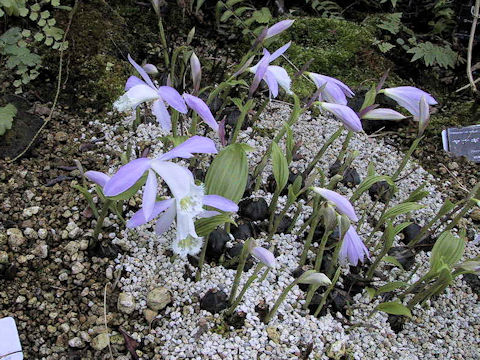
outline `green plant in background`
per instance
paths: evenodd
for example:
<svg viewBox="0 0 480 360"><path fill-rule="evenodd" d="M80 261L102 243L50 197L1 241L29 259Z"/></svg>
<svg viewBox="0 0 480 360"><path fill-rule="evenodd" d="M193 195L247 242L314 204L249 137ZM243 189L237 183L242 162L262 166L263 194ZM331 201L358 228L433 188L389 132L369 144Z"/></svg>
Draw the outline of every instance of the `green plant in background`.
<svg viewBox="0 0 480 360"><path fill-rule="evenodd" d="M412 55L411 62L422 61L426 67L430 67L437 66L446 69L450 68L453 69L459 63L464 61L457 52L452 49L450 42L446 40L446 35L451 33L455 25L455 14L451 6L451 2L446 0L436 0L425 5L425 9L433 14L433 20L428 22L430 29L427 33L421 34L414 31L402 21L403 12L395 12L382 15L376 25L383 33L380 39L376 39L374 43L382 53L387 53L394 49L400 49ZM394 9L402 4L402 1L390 1Z"/></svg>
<svg viewBox="0 0 480 360"><path fill-rule="evenodd" d="M251 31L257 34L264 29L273 18L269 8L263 7L257 10L255 7L243 0L229 0L225 2L218 1L216 7L215 15L217 24L217 28L229 27L233 25L238 28L243 28L242 33L247 34Z"/></svg>
<svg viewBox="0 0 480 360"><path fill-rule="evenodd" d="M320 17L325 18L343 19L342 12L343 8L335 2L326 0L327 1L311 0L305 0L307 4L310 4L313 10L314 10L318 13Z"/></svg>
<svg viewBox="0 0 480 360"><path fill-rule="evenodd" d="M0 135L2 135L7 131L5 130L11 129L14 117L16 116L17 112L17 110L15 106L11 104L7 104L6 106L2 107L0 107Z"/></svg>
<svg viewBox="0 0 480 360"><path fill-rule="evenodd" d="M71 10L70 7L60 5L60 0L45 0L41 2L30 3L25 0L0 0L0 17L8 16L21 17L31 20L25 28L15 27L9 28L4 34L0 36L0 53L4 58L5 63L0 63L0 67L4 67L9 71L3 71L0 80L5 81L12 79L16 94L24 92L22 87L38 77L42 59L40 54L42 45L57 50L65 50L68 45L68 41L62 41L64 31L60 28L55 26L57 22L50 11L56 9Z"/></svg>

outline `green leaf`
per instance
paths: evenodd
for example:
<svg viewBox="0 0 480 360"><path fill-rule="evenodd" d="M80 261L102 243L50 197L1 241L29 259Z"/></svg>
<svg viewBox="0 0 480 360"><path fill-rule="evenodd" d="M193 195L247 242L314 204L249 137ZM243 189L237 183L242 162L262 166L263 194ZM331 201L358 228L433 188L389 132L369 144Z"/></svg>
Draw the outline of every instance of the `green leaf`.
<svg viewBox="0 0 480 360"><path fill-rule="evenodd" d="M205 181L206 193L223 196L237 203L242 197L247 183L248 173L248 162L244 147L240 144L231 144L221 151L215 158L211 164L206 175Z"/></svg>
<svg viewBox="0 0 480 360"><path fill-rule="evenodd" d="M386 302L378 305L375 309L376 310L384 312L389 314L406 316L410 318L412 317L411 311L407 307L400 303L396 302Z"/></svg>
<svg viewBox="0 0 480 360"><path fill-rule="evenodd" d="M276 142L272 142L272 154L273 172L275 180L277 184L277 187L281 192L287 183L289 174L288 163L286 158L282 152L280 148Z"/></svg>
<svg viewBox="0 0 480 360"><path fill-rule="evenodd" d="M17 113L17 111L16 107L12 104L7 104L6 106L2 107L0 107L0 135L3 135L6 131L7 130L11 129L13 122L13 120Z"/></svg>
<svg viewBox="0 0 480 360"><path fill-rule="evenodd" d="M360 111L374 104L377 93L376 91L376 87L374 84L372 87L365 95L364 101L361 107Z"/></svg>
<svg viewBox="0 0 480 360"><path fill-rule="evenodd" d="M387 210L384 214L379 221L384 221L387 219L393 219L398 216L406 213L420 209L425 207L426 206L420 204L409 202L405 202L397 205Z"/></svg>
<svg viewBox="0 0 480 360"><path fill-rule="evenodd" d="M230 214L221 214L212 217L206 218L202 218L198 219L195 223L195 230L198 236L203 237L207 236L214 230L219 226L226 223L230 223L235 224L235 223L231 218Z"/></svg>
<svg viewBox="0 0 480 360"><path fill-rule="evenodd" d="M376 290L375 295L378 295L386 292L390 292L400 288L409 286L409 284L405 282L399 281L394 281L382 286Z"/></svg>
<svg viewBox="0 0 480 360"><path fill-rule="evenodd" d="M222 15L220 19L220 22L224 22L230 18L232 15L233 17L233 12L230 10L226 10Z"/></svg>
<svg viewBox="0 0 480 360"><path fill-rule="evenodd" d="M452 210L454 209L455 205L448 199L447 198L438 212L437 217L442 217L444 216Z"/></svg>
<svg viewBox="0 0 480 360"><path fill-rule="evenodd" d="M134 185L124 192L120 194L115 196L107 197L108 199L116 201L121 200L125 200L129 199L137 193L139 189L143 186L146 181L147 177L147 174L144 174Z"/></svg>
<svg viewBox="0 0 480 360"><path fill-rule="evenodd" d="M403 266L401 264L395 257L391 256L384 256L382 259L382 261L389 263L396 266L401 269L403 270Z"/></svg>
<svg viewBox="0 0 480 360"><path fill-rule="evenodd" d="M423 184L416 188L409 196L404 202L417 202L429 195L429 192L428 191L424 191L423 188L425 187L426 183L423 183Z"/></svg>
<svg viewBox="0 0 480 360"><path fill-rule="evenodd" d="M44 38L44 34L40 32L39 32L34 35L34 39L39 42L40 40L41 42Z"/></svg>
<svg viewBox="0 0 480 360"><path fill-rule="evenodd" d="M355 192L350 200L352 202L356 201L360 196L372 186L376 183L381 181L385 181L391 186L395 189L395 185L393 181L390 176L384 175L378 175L374 176L366 177L362 183L359 186Z"/></svg>
<svg viewBox="0 0 480 360"><path fill-rule="evenodd" d="M51 0L51 5L55 7L58 7L60 4L60 0Z"/></svg>
<svg viewBox="0 0 480 360"><path fill-rule="evenodd" d="M441 267L445 265L452 267L460 260L463 255L465 248L465 243L464 239L453 235L450 231L444 231L439 237L435 243L432 250L430 260L430 271L434 274L438 273Z"/></svg>
<svg viewBox="0 0 480 360"><path fill-rule="evenodd" d="M366 290L368 295L370 299L370 300L374 298L376 293L375 289L370 287L366 287Z"/></svg>

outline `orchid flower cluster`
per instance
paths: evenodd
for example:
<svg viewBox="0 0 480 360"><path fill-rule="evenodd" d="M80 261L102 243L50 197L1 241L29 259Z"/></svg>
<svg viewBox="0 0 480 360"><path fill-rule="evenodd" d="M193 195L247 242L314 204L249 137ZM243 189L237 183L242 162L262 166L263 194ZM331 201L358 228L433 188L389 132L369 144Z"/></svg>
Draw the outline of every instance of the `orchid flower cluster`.
<svg viewBox="0 0 480 360"><path fill-rule="evenodd" d="M281 89L295 101L290 120L281 127L253 171L254 187L259 189L262 175L271 154L276 188L270 204L269 235L267 242L271 240L285 214L304 193L313 211L296 233L298 237L309 227L299 265L304 267L312 250L311 244L318 225L323 225L324 232L310 268L286 287L265 318L266 323L272 319L290 290L297 284L309 284L305 305L307 309L314 294L321 287L327 287L313 315L319 314L340 275L342 266L360 266L372 261L373 254L377 254L366 275L370 280L376 268L391 248L394 238L410 223L393 224L397 216L418 209L422 193L419 189L408 199L391 209L385 203L375 229L365 240L359 234L366 216L359 217L355 210L355 201L376 182L385 181L394 190L396 181L422 137L430 117L430 106L438 103L431 95L415 87L407 86L382 89L386 76L366 94L363 105L357 113L347 103L356 94L340 80L322 74L305 72L317 88L310 101L302 108L299 100L292 90L292 79L283 67L272 64L289 50L290 42L271 52L267 48L258 49L266 40L284 31L294 24L292 20L285 20L265 29L238 65L237 71L229 78L208 91L201 88L201 64L194 51L189 55L193 92L180 94L169 81L163 86L149 76L159 72L152 63L141 66L128 55L128 60L141 77L129 76L125 86L125 92L113 105L119 112L131 112L143 108L155 117L160 127L167 133L172 132L179 145L154 158L141 157L125 163L112 176L96 171L86 171L85 177L97 184L97 193L104 203L93 237L97 239L104 218L110 209L122 219L123 202L142 189L142 207L124 222L131 229L155 221L155 233L160 237L176 223L176 234L170 248L181 257L200 254L198 276L204 261L208 235L217 227L233 221L230 216L238 211L238 202L244 194L249 172L246 151L252 151L248 145L235 142L243 120L255 106L259 93L260 85L263 81L269 89L264 104L278 97ZM418 135L404 159L392 176L378 175L369 166L369 175L349 199L334 190L346 167L356 156L354 152L347 154L349 141L355 134L363 131L362 120L400 120L406 117L399 112L375 104L376 96L381 93L394 100L419 123ZM334 115L343 124L325 143L306 168L293 183L289 185L289 163L293 160L294 145L292 127L299 118L310 106L316 106ZM257 245L253 239L248 239L243 245L229 299L228 316L233 313L251 284L255 282L261 270L266 267L261 279L265 279L270 270L278 270L273 245L268 249ZM229 145L226 136L225 121L217 122L209 106L213 99L218 98L228 101L233 89L239 87L243 95L232 100L241 113ZM455 274L477 269L478 263L457 265L458 253L445 270L436 261L431 272L408 289L405 296L424 286L434 294L443 283L440 278L441 271L452 271L450 267L458 266ZM321 170L315 167L329 146L341 135L345 128L348 132L337 159L341 164L341 171L327 184ZM190 160L190 165L196 165L195 154L216 155L209 167L204 184L198 183L189 169L173 159ZM220 152L212 139L197 135L197 116L212 129L224 147ZM333 247L332 259L325 273L320 272L327 242L336 229L339 235ZM176 137L179 116L185 116L192 110L192 125L185 139ZM418 237L412 240L412 246L421 240L434 223L448 214L454 215L454 207L447 203L435 219L424 227ZM251 254L259 263L238 293L238 289L246 260ZM288 199L281 213L276 213L278 197L287 186ZM292 224L287 231L292 232L303 207L298 203ZM372 243L374 233L382 227L386 229L378 244ZM446 241L442 241L444 249L438 250L443 256L452 251ZM286 154L282 153L278 144L286 135ZM249 73L254 75L249 87L244 79ZM459 221L458 214L446 230L450 230ZM472 192L471 199L479 198L478 187ZM473 202L467 202L460 212L467 211ZM166 66L172 62L165 51ZM256 56L260 56L255 65L251 66ZM439 282L434 289L430 285L435 281ZM256 118L265 107L261 105ZM411 302L412 306L425 298ZM87 199L92 196L84 189ZM369 211L376 210L376 202ZM202 221L203 226L201 234L199 228ZM93 210L95 205L90 201Z"/></svg>

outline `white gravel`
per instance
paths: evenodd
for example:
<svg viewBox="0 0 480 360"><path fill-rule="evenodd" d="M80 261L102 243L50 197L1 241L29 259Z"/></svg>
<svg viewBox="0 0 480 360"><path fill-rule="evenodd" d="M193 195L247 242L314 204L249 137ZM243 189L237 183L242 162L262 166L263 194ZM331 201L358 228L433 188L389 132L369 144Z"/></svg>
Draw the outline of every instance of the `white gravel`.
<svg viewBox="0 0 480 360"><path fill-rule="evenodd" d="M186 269L195 270L186 260L176 259L172 262L166 252L174 235L173 228L159 239L154 235L152 226L147 224L134 231L120 230L113 241L129 252L118 258L116 267L123 270L123 276L120 280L122 291L133 294L137 300L137 308L141 313L146 307L146 297L149 290L162 285L172 291L173 302L155 321L151 330L142 317L133 319L137 332L133 336L144 337L146 342L154 342L157 355L165 359L297 359L311 342L314 348L308 359L326 359L346 354L355 359L480 359L480 327L478 297L460 278L443 294L423 308L418 306L413 310L414 318L397 334L391 330L386 314L378 313L368 318L372 310L379 302L378 298L370 301L366 292L356 295L351 317L347 320L340 314L329 314L318 319L306 314L301 308L305 294L296 287L290 292L275 318L268 325L262 324L253 308L262 301L272 305L285 286L292 281L291 271L298 266L298 261L303 245L292 235L275 235L273 239L280 254L277 260L280 266L275 271L271 271L262 283L251 286L238 309L247 313L245 326L239 330L226 328L221 317L199 309L199 298L213 287L229 293L235 273L220 266L212 267L205 265L201 282L192 282L185 274ZM402 154L379 138L370 138L363 134L355 134L348 148L360 151L353 164L361 178L365 178L368 161L374 162L377 174L391 174L401 159ZM330 135L337 130L340 122L328 116L311 117L308 113L303 115L293 128L295 139L303 142L300 152L305 158L292 164L301 171ZM421 201L426 207L415 213L411 218L423 225L441 206L444 196L433 186L434 178L417 164L411 162L402 175L415 171L398 183L399 191L392 205L407 198L411 191L425 182L430 195ZM124 151L127 142L151 146L151 154L162 153L162 144L158 139L165 134L155 125L140 125L134 136L114 133L119 125L127 127L132 119L126 119L114 125L107 125L101 121L91 122L101 128L106 137L104 145L114 152ZM290 110L287 105L275 103L268 107L255 128L278 129L288 118ZM250 127L240 135L239 139L254 147L255 151L248 154L250 166L255 166L270 140L256 134ZM319 164L326 174L343 143L341 138L331 146ZM429 254L419 253L415 262L421 265L413 279L427 271ZM406 280L410 272L384 270L390 280ZM373 203L365 193L355 205L360 214ZM468 243L465 257L479 256L480 252L477 245ZM339 191L350 197L353 192L340 184ZM118 168L119 160L113 159L110 174ZM299 220L298 227L311 209L305 205L305 212ZM254 196L263 196L268 202L271 195L260 191ZM272 170L269 164L263 175L264 180ZM370 225L362 227L362 233L371 231ZM244 282L253 269L241 277ZM377 279L375 286L386 283ZM206 322L208 331L202 328ZM256 239L261 244L265 239Z"/></svg>

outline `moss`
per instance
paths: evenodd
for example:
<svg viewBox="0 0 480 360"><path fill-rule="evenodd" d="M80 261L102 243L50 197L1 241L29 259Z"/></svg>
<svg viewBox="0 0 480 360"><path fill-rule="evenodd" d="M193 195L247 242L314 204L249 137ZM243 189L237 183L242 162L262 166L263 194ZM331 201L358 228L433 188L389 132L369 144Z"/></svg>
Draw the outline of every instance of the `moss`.
<svg viewBox="0 0 480 360"><path fill-rule="evenodd" d="M86 61L80 70L80 75L83 81L79 84L84 91L85 95L80 95L78 99L79 104L96 108L110 105L123 93L126 80L129 74L130 70L127 64L110 55L96 55Z"/></svg>
<svg viewBox="0 0 480 360"><path fill-rule="evenodd" d="M293 41L286 54L292 63L299 67L312 60L307 70L338 78L351 86L358 86L366 80L378 79L391 64L388 60L371 47L374 37L374 27L370 25L363 25L344 20L306 17L307 18L296 18L293 27L281 34L268 48L274 49L289 41ZM297 79L293 85L293 89L303 98L308 97L314 89L313 85L306 79ZM297 71L290 65L284 63L283 65L291 75Z"/></svg>

